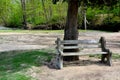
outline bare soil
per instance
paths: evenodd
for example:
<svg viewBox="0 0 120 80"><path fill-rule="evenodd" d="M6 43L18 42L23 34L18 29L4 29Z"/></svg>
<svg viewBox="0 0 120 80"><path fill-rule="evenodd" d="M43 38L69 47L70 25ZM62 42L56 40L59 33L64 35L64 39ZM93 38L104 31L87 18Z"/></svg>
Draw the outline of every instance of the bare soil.
<svg viewBox="0 0 120 80"><path fill-rule="evenodd" d="M117 59L112 60L113 64L111 67L108 66L104 64L99 63L99 60L95 58L93 58L86 56L80 56L80 61L73 62L67 63L65 63L65 67L61 70L54 69L47 67L49 66L36 67L34 66L25 73L39 80L120 80L120 60L115 60ZM30 34L24 33L0 33L0 50L1 52L5 51L18 50L40 49L45 48L49 48L53 49L55 48L55 44L54 41L55 41L57 37L63 38L63 34L58 33L60 34L50 33L52 34L44 33L35 34L29 33ZM118 43L120 43L120 32L116 33L101 32L97 31L88 31L84 32L80 32L79 37L79 39L91 39L100 40L98 39L102 36L105 37L107 42ZM107 48L109 48L114 53L120 54L120 45L114 47L114 45Z"/></svg>

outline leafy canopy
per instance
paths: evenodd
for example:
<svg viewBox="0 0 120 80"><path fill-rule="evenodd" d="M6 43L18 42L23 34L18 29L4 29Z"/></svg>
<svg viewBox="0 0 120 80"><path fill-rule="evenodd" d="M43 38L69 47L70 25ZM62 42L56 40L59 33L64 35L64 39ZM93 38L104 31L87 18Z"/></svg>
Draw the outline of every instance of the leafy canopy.
<svg viewBox="0 0 120 80"><path fill-rule="evenodd" d="M77 0L79 2L79 3L84 2L85 5L94 6L105 6L103 5L109 6L117 4L117 2L120 0ZM53 4L55 4L59 1L66 2L64 1L69 1L67 0L52 0ZM71 1L77 1L75 0L73 0Z"/></svg>

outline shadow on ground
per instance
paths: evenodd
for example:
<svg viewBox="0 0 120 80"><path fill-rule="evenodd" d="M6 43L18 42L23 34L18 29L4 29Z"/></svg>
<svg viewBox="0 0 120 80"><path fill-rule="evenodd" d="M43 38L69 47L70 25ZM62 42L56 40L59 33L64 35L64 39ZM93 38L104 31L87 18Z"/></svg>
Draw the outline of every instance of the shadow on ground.
<svg viewBox="0 0 120 80"><path fill-rule="evenodd" d="M104 66L108 66L107 63L107 62L102 63L101 60L101 55L88 55L86 56L81 56L79 57L80 59L76 61L64 61L63 63L64 67L68 67L69 65L69 67L72 66L84 66L95 65ZM47 64L47 66L51 69L58 69L60 68L56 65L59 64L56 62L58 62L56 57L53 57L50 63Z"/></svg>

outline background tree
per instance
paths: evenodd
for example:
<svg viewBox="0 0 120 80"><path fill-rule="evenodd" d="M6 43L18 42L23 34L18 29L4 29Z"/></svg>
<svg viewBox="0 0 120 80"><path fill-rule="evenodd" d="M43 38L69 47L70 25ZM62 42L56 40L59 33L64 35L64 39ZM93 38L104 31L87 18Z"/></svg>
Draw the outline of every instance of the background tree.
<svg viewBox="0 0 120 80"><path fill-rule="evenodd" d="M77 22L78 18L77 20L78 16L78 12L79 4L79 0L68 0L68 5L67 18L65 27L64 32L64 40L77 40L78 38L78 33L77 24L78 20ZM80 58L77 56L73 56L69 57L64 57L64 60L68 61L71 60L77 60ZM75 49L73 50L64 50L64 52L74 51L78 51ZM60 0L53 0L53 3L55 3ZM70 45L66 45L64 46L68 46Z"/></svg>
<svg viewBox="0 0 120 80"><path fill-rule="evenodd" d="M26 17L27 19L26 12L26 0L21 0L22 11L23 19L23 23L22 21L23 27L24 29L28 29L27 26L27 22Z"/></svg>
<svg viewBox="0 0 120 80"><path fill-rule="evenodd" d="M7 27L13 28L17 28L24 29L23 26L23 22L25 22L25 16L23 21L23 14L25 10L26 19L26 23L28 24L27 26L31 25L32 27L33 28L42 24L43 25L48 25L63 24L65 22L67 5L66 3L58 3L57 5L53 5L52 1L51 0L24 0L24 1L25 1L25 6L24 7L24 2L22 2L20 1L23 1L23 0L4 0L0 0L0 21L1 25L3 25ZM42 1L44 2L44 4L45 8L43 8ZM47 20L45 16L45 14L47 17ZM50 29L52 29L51 27ZM46 14L45 13L46 11Z"/></svg>
<svg viewBox="0 0 120 80"><path fill-rule="evenodd" d="M8 11L8 7L10 7L9 3L10 5L10 0L6 1L8 0L1 0L0 3L0 18L5 25L7 25L7 20L5 20L9 18L8 17L6 14L7 14L9 10ZM3 16L4 15L6 16Z"/></svg>
<svg viewBox="0 0 120 80"><path fill-rule="evenodd" d="M43 29L40 26L43 25L47 26L44 29L63 29L66 21L66 19L68 3L69 0L67 0L65 1L67 2L61 3L66 0L62 0L61 0L55 5L53 5L51 0L43 0L44 2L45 9L44 7L43 9L42 0L26 0L25 5L26 21L29 27L30 25L32 30L32 28L40 27L39 28L39 29ZM79 0L79 15L78 14L79 19L78 21L81 25L83 21L83 15L81 15L82 7L82 3L86 5L87 7L86 13L87 17L87 19L90 23L87 28L90 29L96 28L99 29L97 25L94 25L94 23L98 23L97 20L99 20L100 15L104 15L102 20L105 20L99 24L102 26L104 26L104 24L108 25L107 29L109 28L110 24L112 24L114 29L116 22L119 23L120 23L120 11L119 7L120 5L120 0L95 0L97 1L89 0ZM24 29L23 26L23 11L22 7L21 0L1 0L0 3L0 23L5 26L13 28L17 28ZM110 15L108 19L108 16L105 14L108 14L108 10ZM79 28L83 28L80 26L79 24ZM116 1L119 1L117 3L116 5ZM47 16L47 20L46 18L45 16ZM47 27L48 25L49 27L49 28ZM111 8L108 7L110 6ZM110 10L107 9L109 8ZM109 1L109 5L108 3Z"/></svg>
<svg viewBox="0 0 120 80"><path fill-rule="evenodd" d="M48 20L47 11L45 7L45 2L46 1L42 0L42 6L44 11L44 15L46 19L47 22Z"/></svg>
<svg viewBox="0 0 120 80"><path fill-rule="evenodd" d="M73 2L73 0L69 0L68 3L68 10L66 23L64 33L64 40L77 40L78 38L78 31L77 27L78 25L77 24L78 20L77 22L78 18L78 9L79 7L78 0L74 0ZM78 60L79 59L78 56L72 56L71 58L69 57L64 57L64 60ZM64 50L65 52L68 51L66 52L71 51L78 51L75 49L71 50Z"/></svg>

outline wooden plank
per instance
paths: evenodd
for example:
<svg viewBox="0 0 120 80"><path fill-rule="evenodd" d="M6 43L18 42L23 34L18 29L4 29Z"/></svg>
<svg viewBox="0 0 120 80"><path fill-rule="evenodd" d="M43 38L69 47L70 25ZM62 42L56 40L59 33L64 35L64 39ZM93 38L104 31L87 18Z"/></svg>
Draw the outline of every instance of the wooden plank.
<svg viewBox="0 0 120 80"><path fill-rule="evenodd" d="M120 46L120 43L112 43L106 42L106 45L115 45Z"/></svg>
<svg viewBox="0 0 120 80"><path fill-rule="evenodd" d="M76 49L81 48L79 49L89 48L87 49L92 48L100 48L100 46L99 45L93 46L86 46L88 45L82 46L83 45L79 46L81 45L77 46L63 46L60 48L65 49Z"/></svg>
<svg viewBox="0 0 120 80"><path fill-rule="evenodd" d="M99 42L100 41L92 40L65 40L61 41L61 44L97 44L98 46Z"/></svg>
<svg viewBox="0 0 120 80"><path fill-rule="evenodd" d="M81 47L78 46L61 46L62 49L77 49Z"/></svg>
<svg viewBox="0 0 120 80"><path fill-rule="evenodd" d="M106 47L112 47L115 48L113 47L117 48L116 47L120 48L120 45L106 45Z"/></svg>
<svg viewBox="0 0 120 80"><path fill-rule="evenodd" d="M95 54L107 54L107 52L90 52L86 53L82 52L68 52L70 53L66 52L68 53L63 53L62 56L74 56L79 55L77 56L82 55Z"/></svg>
<svg viewBox="0 0 120 80"><path fill-rule="evenodd" d="M114 42L106 42L106 47L109 48L118 48L119 50L120 46L120 42L116 42L112 41Z"/></svg>

